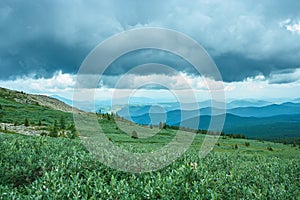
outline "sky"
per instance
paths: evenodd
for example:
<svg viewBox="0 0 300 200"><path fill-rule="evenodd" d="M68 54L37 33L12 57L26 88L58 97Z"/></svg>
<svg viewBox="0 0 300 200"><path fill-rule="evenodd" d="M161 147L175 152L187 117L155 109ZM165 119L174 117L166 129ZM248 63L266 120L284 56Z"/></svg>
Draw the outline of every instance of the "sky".
<svg viewBox="0 0 300 200"><path fill-rule="evenodd" d="M295 0L277 1L270 0L256 1L221 0L187 1L182 0L150 1L131 0L127 1L115 0L68 0L64 1L56 0L51 1L45 0L36 1L2 0L0 6L0 86L32 93L45 94L57 94L64 97L72 98L72 91L76 84L76 75L84 59L97 45L116 34L137 28L150 27L168 28L183 33L197 41L208 53L216 64L221 75L226 98L258 98L263 99L286 98L292 99L300 96L300 1ZM154 62L163 64L172 67L177 73L163 73L158 70L150 70L146 73L137 71L128 75L129 82L123 90L134 89L146 80L152 82L164 80L168 87L183 92L188 88L179 81L183 78L195 91L197 98L202 99L208 98L209 94L201 76L193 71L192 65L167 52L147 50L130 53L115 61L105 72L97 89L98 98L110 97L117 81L132 68L138 65ZM139 94L143 96L151 96L162 89L158 87L144 88ZM205 81L216 83L220 81L211 77Z"/></svg>

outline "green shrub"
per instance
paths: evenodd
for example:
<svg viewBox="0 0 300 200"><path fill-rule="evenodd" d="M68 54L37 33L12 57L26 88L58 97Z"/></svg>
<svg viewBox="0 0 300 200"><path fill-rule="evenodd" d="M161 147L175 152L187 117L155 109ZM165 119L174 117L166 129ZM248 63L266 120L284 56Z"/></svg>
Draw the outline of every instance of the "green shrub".
<svg viewBox="0 0 300 200"><path fill-rule="evenodd" d="M220 153L216 152L208 154L205 158L199 158L197 149L189 150L170 165L160 170L146 173L136 174L115 170L98 161L93 155L86 150L79 140L71 140L61 137L55 138L4 134L0 134L0 199L123 199L243 199L288 199L296 199L299 195L299 158L285 159L267 155L251 155L239 153ZM140 148L147 148L143 144ZM255 147L255 142L250 144ZM164 159L163 155L158 159Z"/></svg>
<svg viewBox="0 0 300 200"><path fill-rule="evenodd" d="M56 119L54 122L54 125L53 126L50 130L49 136L52 137L58 137L59 136L58 132L58 128L57 121Z"/></svg>
<svg viewBox="0 0 300 200"><path fill-rule="evenodd" d="M267 150L272 151L273 151L273 149L270 145L269 147L268 145Z"/></svg>
<svg viewBox="0 0 300 200"><path fill-rule="evenodd" d="M24 124L27 128L29 125L29 120L26 118L25 117Z"/></svg>
<svg viewBox="0 0 300 200"><path fill-rule="evenodd" d="M134 131L132 131L132 133L131 137L135 139L139 138L138 137L137 133L134 129Z"/></svg>
<svg viewBox="0 0 300 200"><path fill-rule="evenodd" d="M64 116L62 115L61 114L60 123L60 129L65 129L66 127L65 122L66 124Z"/></svg>
<svg viewBox="0 0 300 200"><path fill-rule="evenodd" d="M79 137L79 135L74 124L72 122L72 125L71 123L67 129L68 130L66 136L71 139L74 139Z"/></svg>
<svg viewBox="0 0 300 200"><path fill-rule="evenodd" d="M48 136L48 134L47 133L43 131L43 132L40 133L41 136Z"/></svg>

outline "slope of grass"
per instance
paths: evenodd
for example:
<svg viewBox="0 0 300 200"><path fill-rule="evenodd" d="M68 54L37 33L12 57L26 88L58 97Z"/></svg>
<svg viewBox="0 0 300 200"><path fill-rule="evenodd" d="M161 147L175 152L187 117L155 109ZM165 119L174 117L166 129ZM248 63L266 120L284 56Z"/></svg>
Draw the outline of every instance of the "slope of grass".
<svg viewBox="0 0 300 200"><path fill-rule="evenodd" d="M198 152L206 135L197 134L189 150L168 166L157 171L139 174L128 173L115 170L98 161L85 147L80 139L71 140L67 138L56 138L4 133L0 133L0 199L299 199L300 178L300 148L296 146L280 144L271 142L220 137L216 145L209 155L202 159L198 158ZM144 127L124 121L118 127L113 118L103 118L99 123L107 137L116 145L133 153L142 152L148 152L160 149L174 139L178 131L171 129L163 129ZM61 116L65 117L67 123L73 123L72 114L59 111L35 104L18 102L14 99L17 94L13 93L0 96L0 113L2 122L17 122L22 123L26 117L32 123L37 123L40 119L44 125L52 124L54 120L58 120ZM132 138L132 131L136 131L138 138Z"/></svg>
<svg viewBox="0 0 300 200"><path fill-rule="evenodd" d="M174 138L177 133L177 130L169 129L163 129L161 130L156 127L152 129L148 127L138 125L127 122L118 122L120 126L112 120L104 120L99 121L100 124L107 137L113 142L118 145L122 147L129 146L134 146L138 150L141 146L141 149L145 151L148 148L147 152L161 148L165 145L169 143ZM282 143L277 143L269 141L258 140L238 139L233 139L227 136L220 136L217 143L214 147L214 152L227 152L232 153L232 152L244 154L261 154L267 156L275 156L283 158L300 158L300 145L296 145L293 149L293 144L286 145ZM200 134L196 134L191 147L196 150L201 148L201 146L206 135ZM138 139L131 138L131 133L134 129L136 131L143 136ZM152 135L154 131L155 135ZM247 142L250 145L246 145ZM272 149L270 152L270 146Z"/></svg>
<svg viewBox="0 0 300 200"><path fill-rule="evenodd" d="M55 138L0 134L0 199L88 199L195 199L275 199L296 199L300 197L299 189L300 185L299 180L300 172L299 157L287 159L277 157L276 150L267 154L249 153L230 148L225 152L221 150L222 145L203 159L199 159L196 148L191 149L169 166L154 172L139 174L135 174L117 171L107 167L93 158L85 149L78 140L71 140L63 138ZM267 144L254 141L250 141L252 148L265 150ZM289 146L282 146L287 151L291 153L299 152L300 150ZM242 140L229 139L225 141L229 146ZM197 167L191 167L191 163L197 163Z"/></svg>
<svg viewBox="0 0 300 200"><path fill-rule="evenodd" d="M300 197L299 189L300 185L299 179L300 175L300 148L271 142L220 137L218 143L210 154L202 160L197 155L205 135L197 134L191 148L182 156L170 165L158 171L139 174L121 172L108 167L98 161L88 152L79 139L73 140L62 138L37 137L2 133L0 137L0 198L39 199L72 199L76 198L83 199L174 199L257 199L296 199ZM159 149L170 141L177 134L175 130L166 129L149 138L134 139L123 131L117 128L113 120L102 119L100 124L106 134L116 145L134 152L147 152L154 149ZM140 131L147 132L149 128L125 123L121 126Z"/></svg>
<svg viewBox="0 0 300 200"><path fill-rule="evenodd" d="M43 125L48 125L53 124L54 120L60 121L59 120L62 115L65 119L67 123L71 123L73 120L72 113L63 112L63 111L56 110L35 104L29 104L16 102L14 99L5 97L0 97L0 103L1 107L0 112L0 122L23 124L24 124L25 118L27 118L32 125L37 125L40 119Z"/></svg>

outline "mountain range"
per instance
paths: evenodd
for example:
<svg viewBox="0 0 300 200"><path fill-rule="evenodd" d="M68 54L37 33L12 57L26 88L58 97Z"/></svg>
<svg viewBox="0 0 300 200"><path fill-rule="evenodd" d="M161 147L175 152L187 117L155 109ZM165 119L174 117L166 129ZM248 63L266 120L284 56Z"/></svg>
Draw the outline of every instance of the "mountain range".
<svg viewBox="0 0 300 200"><path fill-rule="evenodd" d="M237 100L227 103L228 110L223 110L220 108L215 108L214 116L218 117L223 116L225 120L223 130L226 134L243 134L250 138L263 139L275 139L288 138L296 140L300 140L300 103L296 102L300 99L296 99L291 102L286 102L278 104L273 104L267 101L243 100ZM135 103L140 104L133 104L128 106L124 105L119 105L118 115L136 123L146 125L158 125L161 121L172 126L182 126L188 128L205 130L209 129L209 125L212 117L212 107L202 107L209 105L209 101L195 103L199 108L195 109L195 104L184 104L184 109L180 109L181 104L177 102L166 102L159 104L156 102L151 105L151 103L145 104L140 102L146 99L136 99ZM39 119L46 124L51 124L54 119L61 115L65 115L67 119L71 121L73 108L67 105L72 103L72 101L58 96L46 97L48 96L26 94L22 92L18 92L2 88L0 88L0 104L2 108L1 112L2 120L10 123L17 122L21 122L27 117L37 123ZM219 105L216 101L213 105ZM82 111L74 109L78 112Z"/></svg>
<svg viewBox="0 0 300 200"><path fill-rule="evenodd" d="M300 138L300 103L285 102L287 103L264 105L266 106L257 105L257 107L252 106L248 107L236 107L231 109L223 110L216 108L215 109L216 116L223 114L225 118L223 130L226 133L236 133L243 134L250 138L262 138L266 139L285 138ZM178 109L160 112L152 112L150 104L143 106L130 106L122 108L117 114L127 119L135 122L139 124L145 124L147 125L152 124L156 125L160 122L164 122L169 125L176 126L184 126L188 128L199 129L208 129L212 117L211 113L212 107L201 108L197 110L182 110ZM199 121L199 124L195 126L195 121ZM241 101L245 106L245 101Z"/></svg>
<svg viewBox="0 0 300 200"><path fill-rule="evenodd" d="M114 104L120 103L116 112L120 116L139 124L149 125L151 124L156 125L162 122L174 126L185 126L186 128L201 129L208 129L212 114L212 109L211 105L215 105L214 111L214 115L225 115L225 121L223 131L229 134L243 134L250 138L272 139L285 138L291 138L300 139L300 97L286 102L276 103L272 103L271 101L252 99L233 100L226 103L226 110L221 109L220 102L205 101L194 103L165 102L159 103L152 99L142 98L135 98L130 100L129 105L121 105L124 99L115 99ZM103 112L111 111L111 101L96 101L95 104L97 108ZM53 96L70 105L71 100L66 99ZM198 119L199 123L197 124Z"/></svg>

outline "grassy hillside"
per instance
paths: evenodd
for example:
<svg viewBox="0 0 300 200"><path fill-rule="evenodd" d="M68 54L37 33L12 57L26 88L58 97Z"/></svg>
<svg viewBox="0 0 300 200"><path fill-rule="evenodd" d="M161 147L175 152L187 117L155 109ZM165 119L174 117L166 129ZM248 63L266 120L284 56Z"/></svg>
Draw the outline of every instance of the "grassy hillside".
<svg viewBox="0 0 300 200"><path fill-rule="evenodd" d="M199 159L198 152L206 135L197 134L189 149L180 157L168 166L156 171L145 173L130 173L118 171L107 166L96 159L83 144L83 138L72 139L61 137L57 138L4 133L0 131L0 199L275 199L300 199L300 186L300 146L253 140L239 139L233 139L226 136L220 137L213 150L203 159ZM125 120L118 121L119 127L115 122L115 117L108 115L99 115L99 123L108 139L114 144L132 153L151 152L160 149L174 139L177 132L173 129L160 129L156 127L148 127L137 125ZM42 120L43 124L50 125L55 119L59 120L60 116L64 115L68 123L72 123L72 113L61 110L71 108L62 104L58 107L52 104L51 98L33 96L11 91L5 90L0 97L2 122L22 122L26 117L32 123ZM133 129L136 133L136 138L131 137ZM186 134L196 134L187 131ZM118 160L111 160L112 163ZM40 98L44 101L36 100ZM153 135L153 131L158 133Z"/></svg>
<svg viewBox="0 0 300 200"><path fill-rule="evenodd" d="M122 130L118 129L116 124L112 120L104 120L99 121L100 124L107 137L113 142L125 148L128 146L135 147L135 151L144 151L148 152L154 149L158 149L162 147L172 140L175 136L177 134L177 130L171 129L158 129L158 126L151 129L148 127L137 125L135 125L125 122L121 125L123 130L124 130L128 133L123 132ZM296 145L277 143L268 141L251 139L234 139L227 136L220 136L216 145L214 148L214 152L219 153L233 153L248 154L252 155L259 154L267 156L272 156L284 158L300 158L300 145ZM195 150L200 149L201 146L206 135L204 134L196 134L192 144L191 148ZM131 134L127 134L132 132L132 130L136 130L139 136L141 134L139 140L131 138ZM158 133L148 138L147 135L150 136L149 130L153 130ZM273 147L270 152L269 147ZM250 143L247 147L246 143ZM195 134L194 132L189 134Z"/></svg>
<svg viewBox="0 0 300 200"><path fill-rule="evenodd" d="M300 147L261 141L238 139L233 139L226 137L221 137L214 149L205 159L198 158L198 150L205 136L198 134L190 149L182 156L169 166L154 172L135 174L117 171L106 166L95 159L85 148L80 141L63 138L40 137L5 134L0 134L0 199L115 199L249 199L296 199L300 197L299 187L300 167ZM101 125L112 142L131 152L145 152L163 147L174 136L175 130L163 130L153 138L135 139L117 129L112 120L101 120ZM142 130L150 128L138 127Z"/></svg>
<svg viewBox="0 0 300 200"><path fill-rule="evenodd" d="M20 124L24 124L25 119L26 117L31 125L37 125L40 119L43 125L48 125L53 124L55 120L59 121L60 117L63 116L66 120L67 123L72 123L73 119L71 111L73 111L71 107L55 99L46 96L26 94L22 92L18 92L2 88L0 88L0 122Z"/></svg>

